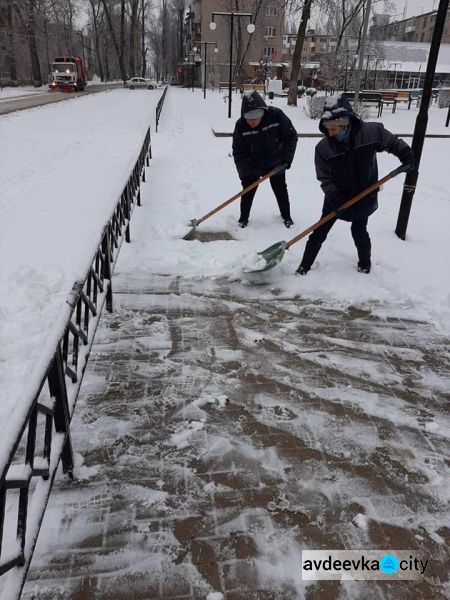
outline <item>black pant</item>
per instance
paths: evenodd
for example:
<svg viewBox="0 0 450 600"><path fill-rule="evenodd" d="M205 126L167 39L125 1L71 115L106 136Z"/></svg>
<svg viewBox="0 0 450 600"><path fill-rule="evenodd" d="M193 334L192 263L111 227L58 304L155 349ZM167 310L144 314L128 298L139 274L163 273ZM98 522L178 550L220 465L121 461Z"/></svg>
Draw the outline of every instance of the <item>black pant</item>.
<svg viewBox="0 0 450 600"><path fill-rule="evenodd" d="M310 236L306 245L301 264L304 269L309 270L314 262L319 251L329 232L333 226L337 219L335 218L325 223L314 231ZM370 264L371 254L371 242L367 230L368 216L367 218L351 222L351 232L358 254L359 262L365 265ZM324 216L326 212L321 215Z"/></svg>
<svg viewBox="0 0 450 600"><path fill-rule="evenodd" d="M283 172L270 177L270 183L277 200L281 216L285 220L291 219L290 212L290 206L286 182L285 173ZM252 204L257 188L257 186L241 197L241 201L240 208L241 212L240 219L242 221L248 221ZM243 188L247 187L253 183L256 179L254 178L242 179L242 183Z"/></svg>

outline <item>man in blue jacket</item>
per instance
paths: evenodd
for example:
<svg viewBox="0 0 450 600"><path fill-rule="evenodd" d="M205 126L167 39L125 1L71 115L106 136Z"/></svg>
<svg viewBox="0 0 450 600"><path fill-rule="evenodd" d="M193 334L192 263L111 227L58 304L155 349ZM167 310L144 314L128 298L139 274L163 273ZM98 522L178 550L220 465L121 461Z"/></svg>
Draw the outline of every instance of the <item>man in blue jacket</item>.
<svg viewBox="0 0 450 600"><path fill-rule="evenodd" d="M236 123L233 136L233 155L236 167L244 189L276 167L285 165L285 169L289 169L294 157L297 143L297 133L290 120L281 109L267 106L262 97L255 91L244 93L241 109L241 117ZM270 178L270 183L277 200L281 216L287 229L293 225L284 169ZM256 192L256 187L242 196L240 210L239 226L243 228L247 226L254 196Z"/></svg>
<svg viewBox="0 0 450 600"><path fill-rule="evenodd" d="M319 128L325 136L317 145L315 151L315 165L317 178L320 182L325 195L322 211L322 216L336 210L336 217L323 224L311 234L306 245L302 260L296 272L304 276L311 268L322 245L337 219L351 222L351 232L358 254L358 271L369 274L371 267L371 242L367 229L368 218L378 207L377 196L378 190L374 191L358 202L344 211L339 211L339 206L378 180L378 172L376 154L385 151L395 155L411 171L415 169L414 156L410 147L401 139L384 128L381 123L364 122L354 113L349 101L344 97L340 95L327 97Z"/></svg>

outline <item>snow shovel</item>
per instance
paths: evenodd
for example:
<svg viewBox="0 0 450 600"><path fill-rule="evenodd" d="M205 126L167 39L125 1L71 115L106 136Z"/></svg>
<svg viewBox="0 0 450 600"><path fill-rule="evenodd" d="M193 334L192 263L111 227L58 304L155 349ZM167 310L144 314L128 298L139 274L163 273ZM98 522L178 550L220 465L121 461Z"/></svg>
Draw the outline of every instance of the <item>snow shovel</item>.
<svg viewBox="0 0 450 600"><path fill-rule="evenodd" d="M281 241L270 246L258 254L260 258L249 268L244 272L260 272L268 270L274 267L281 262L286 251L294 244L328 221L338 216L338 212L341 212L351 206L388 181L401 173L406 172L405 165L401 165L392 171L384 177L363 190L340 206L338 211L333 211L329 213L312 225L298 234L289 241Z"/></svg>
<svg viewBox="0 0 450 600"><path fill-rule="evenodd" d="M196 229L198 225L237 199L257 186L264 181L268 179L286 168L287 164L282 164L254 182L250 185L231 197L215 208L198 219L192 219L190 222L192 229L182 238L185 240L191 240L194 238Z"/></svg>

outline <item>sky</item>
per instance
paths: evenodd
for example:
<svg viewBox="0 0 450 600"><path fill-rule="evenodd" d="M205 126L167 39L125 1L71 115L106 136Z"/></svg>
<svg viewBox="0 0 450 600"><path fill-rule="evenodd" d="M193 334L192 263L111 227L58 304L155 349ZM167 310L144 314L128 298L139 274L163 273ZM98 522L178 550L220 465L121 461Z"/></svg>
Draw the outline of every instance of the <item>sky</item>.
<svg viewBox="0 0 450 600"><path fill-rule="evenodd" d="M371 14L387 14L391 15L391 21L397 21L414 16L417 16L437 9L439 5L438 0L391 0L387 3L383 0L372 0L371 7ZM313 8L312 17L309 23L309 27L321 30L321 16L316 16ZM369 28L372 24L370 20Z"/></svg>
<svg viewBox="0 0 450 600"><path fill-rule="evenodd" d="M117 270L122 273L137 267L149 273L181 274L193 278L228 278L232 281L264 282L279 289L279 297L293 298L298 294L339 308L375 302L379 314L397 310L427 323L445 335L450 332L450 257L448 239L450 172L448 168L449 139L426 139L406 242L394 235L404 176L386 183L380 194L380 207L368 222L373 244L373 269L369 277L356 272L356 255L347 224L337 223L309 275L300 278L294 275L304 249L304 241L292 246L279 266L263 274L247 274L244 269L254 261L257 252L280 240L287 240L320 218L323 194L315 177L313 158L317 139L301 137L293 164L287 175L294 228L285 230L269 185L262 185L256 196L248 229L238 229L239 204L232 204L200 225L201 231L229 232L234 239L207 244L183 241L190 220L201 216L241 189L231 154L231 137L216 138L211 131L231 132L240 111L240 95L234 94L233 119L227 119L226 95L209 91L205 101L200 90L170 88L164 107L158 134L154 129L154 111L161 91L119 89L0 117L0 165L0 214L0 386L1 390L0 423L9 422L0 439L0 473L4 468L11 446L31 403L35 389L63 331L67 315L66 300L74 282L85 277L103 226L110 216L139 153L147 127L151 125L153 158L149 169L141 218L131 225L141 237L119 260ZM412 133L418 110L400 104L395 115L385 109L382 123L396 134ZM286 99L276 98L273 103L283 108L299 132L317 132L318 122L307 117L302 99L298 107L286 107ZM445 125L446 111L430 106L428 132L450 134ZM399 165L395 156L379 155L379 171L382 176Z"/></svg>
<svg viewBox="0 0 450 600"><path fill-rule="evenodd" d="M389 9L385 11L392 15L396 14L395 20L401 20L405 17L406 18L413 16L417 16L437 9L439 5L438 0L393 0L394 10ZM377 13L384 12L384 10L382 10L383 2L373 3L374 9Z"/></svg>

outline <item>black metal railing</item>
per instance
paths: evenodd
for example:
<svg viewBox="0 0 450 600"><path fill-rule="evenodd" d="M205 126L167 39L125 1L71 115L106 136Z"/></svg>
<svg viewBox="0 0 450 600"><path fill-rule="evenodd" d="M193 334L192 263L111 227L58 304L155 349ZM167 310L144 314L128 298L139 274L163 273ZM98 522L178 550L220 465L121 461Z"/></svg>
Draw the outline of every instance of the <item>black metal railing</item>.
<svg viewBox="0 0 450 600"><path fill-rule="evenodd" d="M167 92L168 89L168 85L166 85L165 89L160 99L157 104L156 109L156 132L158 131L158 127L160 115L162 111L162 109Z"/></svg>
<svg viewBox="0 0 450 600"><path fill-rule="evenodd" d="M1 580L7 588L8 600L20 597L59 462L61 459L63 472L73 477L73 453L70 432L70 424L90 351L103 306L112 312L112 274L123 239L130 242L130 219L135 205L140 206L140 183L145 180L145 167L150 165L151 151L150 129L148 130L137 160L118 202L102 233L100 242L95 252L84 280L75 282L66 304L67 317L63 331L51 360L34 395L19 434L10 451L8 460L0 478L0 577L17 566L21 568L20 572L12 574L11 581ZM29 516L28 509L33 498L33 514Z"/></svg>

